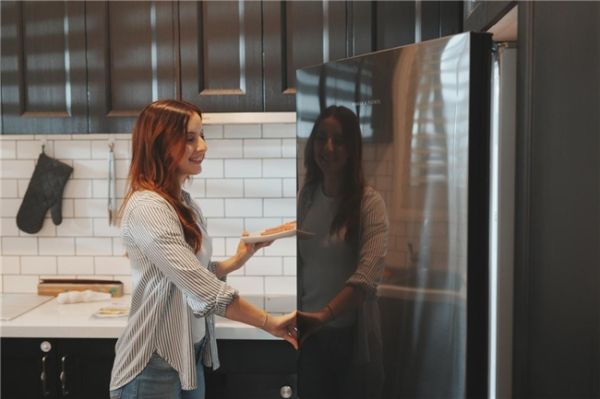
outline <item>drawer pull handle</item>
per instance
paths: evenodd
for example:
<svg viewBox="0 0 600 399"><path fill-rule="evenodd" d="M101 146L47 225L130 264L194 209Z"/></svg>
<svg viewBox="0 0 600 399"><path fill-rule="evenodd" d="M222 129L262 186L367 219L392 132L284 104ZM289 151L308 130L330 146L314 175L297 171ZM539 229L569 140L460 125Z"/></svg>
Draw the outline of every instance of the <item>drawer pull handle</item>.
<svg viewBox="0 0 600 399"><path fill-rule="evenodd" d="M47 374L46 367L47 355L44 355L41 360L42 366L42 368L40 378L42 385L42 397L46 397L50 395L50 392L48 391L47 382Z"/></svg>
<svg viewBox="0 0 600 399"><path fill-rule="evenodd" d="M62 396L67 396L69 395L69 391L67 389L67 383L66 366L66 362L67 356L63 356L61 359L61 371L59 377L59 378L61 382L61 386Z"/></svg>
<svg viewBox="0 0 600 399"><path fill-rule="evenodd" d="M293 393L293 391L291 387L287 385L280 387L280 396L285 399L291 398Z"/></svg>

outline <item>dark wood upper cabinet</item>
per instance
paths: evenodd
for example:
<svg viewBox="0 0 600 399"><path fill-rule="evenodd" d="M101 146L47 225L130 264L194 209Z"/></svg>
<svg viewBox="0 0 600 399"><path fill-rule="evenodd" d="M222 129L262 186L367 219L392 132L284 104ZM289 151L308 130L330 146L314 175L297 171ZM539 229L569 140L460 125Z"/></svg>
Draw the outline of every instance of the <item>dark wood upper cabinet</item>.
<svg viewBox="0 0 600 399"><path fill-rule="evenodd" d="M2 133L87 133L86 68L84 9L84 2L3 2L1 4L1 74L2 106Z"/></svg>
<svg viewBox="0 0 600 399"><path fill-rule="evenodd" d="M262 79L261 2L230 1L184 2L179 3L180 48L181 66L181 91L182 99L196 104L205 112L254 112L263 110Z"/></svg>
<svg viewBox="0 0 600 399"><path fill-rule="evenodd" d="M90 132L130 132L135 119L143 107L154 100L165 98L176 98L177 49L175 31L175 3L169 2L120 2L86 2L86 16L89 98L89 116Z"/></svg>
<svg viewBox="0 0 600 399"><path fill-rule="evenodd" d="M144 106L157 99L178 98L197 104L205 112L228 112L295 111L296 69L329 61L413 43L417 33L425 40L460 32L462 14L462 2L320 1L238 1L154 1L26 2L2 1L2 56L1 125L3 133L130 133L136 117Z"/></svg>
<svg viewBox="0 0 600 399"><path fill-rule="evenodd" d="M265 98L265 111L295 111L296 69L329 61L347 56L346 41L346 2L319 2L309 1L275 2L268 1L263 3L264 86Z"/></svg>

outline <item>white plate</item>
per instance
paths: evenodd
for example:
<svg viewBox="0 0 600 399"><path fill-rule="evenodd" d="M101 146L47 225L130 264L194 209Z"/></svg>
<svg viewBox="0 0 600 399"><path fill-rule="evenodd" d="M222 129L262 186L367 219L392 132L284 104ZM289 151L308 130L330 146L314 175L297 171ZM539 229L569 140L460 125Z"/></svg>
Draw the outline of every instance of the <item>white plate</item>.
<svg viewBox="0 0 600 399"><path fill-rule="evenodd" d="M267 241L271 241L282 238L294 236L296 233L296 229L291 229L293 230L289 230L272 234L265 235L261 235L261 232L250 233L249 235L241 237L241 240L247 243L258 243Z"/></svg>
<svg viewBox="0 0 600 399"><path fill-rule="evenodd" d="M94 317L99 318L115 318L124 317L128 316L129 312L129 308L120 307L114 306L116 307L105 307L108 308L114 309L114 312L110 312L110 313L101 311L106 308L102 308L97 311L93 314Z"/></svg>

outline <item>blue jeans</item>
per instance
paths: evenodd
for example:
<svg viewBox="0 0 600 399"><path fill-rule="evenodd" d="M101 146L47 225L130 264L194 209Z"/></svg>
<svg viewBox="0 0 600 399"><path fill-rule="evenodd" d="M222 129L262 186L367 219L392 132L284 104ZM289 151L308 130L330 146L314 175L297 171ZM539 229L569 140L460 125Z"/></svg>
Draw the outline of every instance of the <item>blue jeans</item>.
<svg viewBox="0 0 600 399"><path fill-rule="evenodd" d="M148 363L141 373L124 386L110 392L110 399L205 399L205 393L204 372L201 355L204 339L195 345L196 360L197 388L193 390L182 390L178 372L156 353L153 354Z"/></svg>

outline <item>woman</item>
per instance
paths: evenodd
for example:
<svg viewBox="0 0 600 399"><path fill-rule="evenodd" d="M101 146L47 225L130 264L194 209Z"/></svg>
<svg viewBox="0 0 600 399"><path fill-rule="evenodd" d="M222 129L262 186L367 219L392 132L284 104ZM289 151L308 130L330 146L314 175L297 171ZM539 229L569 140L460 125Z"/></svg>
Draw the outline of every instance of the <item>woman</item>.
<svg viewBox="0 0 600 399"><path fill-rule="evenodd" d="M373 189L365 184L362 166L362 142L358 118L350 109L339 106L330 106L320 115L313 128L306 145L304 162L306 170L305 182L299 196L299 231L305 232L305 237L299 236L298 244L299 256L299 300L298 325L301 341L298 382L300 395L303 399L326 398L375 398L380 396L382 386L381 337L375 292L383 271L383 260L386 253L388 222L382 197Z"/></svg>
<svg viewBox="0 0 600 399"><path fill-rule="evenodd" d="M240 298L235 290L225 283L225 276L243 265L263 244L251 245L240 242L235 256L224 261L210 262L212 249L202 212L182 186L189 177L200 173L207 148L204 138L201 112L196 106L180 101L167 100L151 103L139 114L132 136L132 158L129 174L129 189L121 210L121 235L131 263L133 286L131 309L128 324L116 344L116 353L110 384L111 398L204 398L203 364L214 369L219 366L215 335L214 314L258 327L297 346L295 334L295 313L277 317L268 314Z"/></svg>

